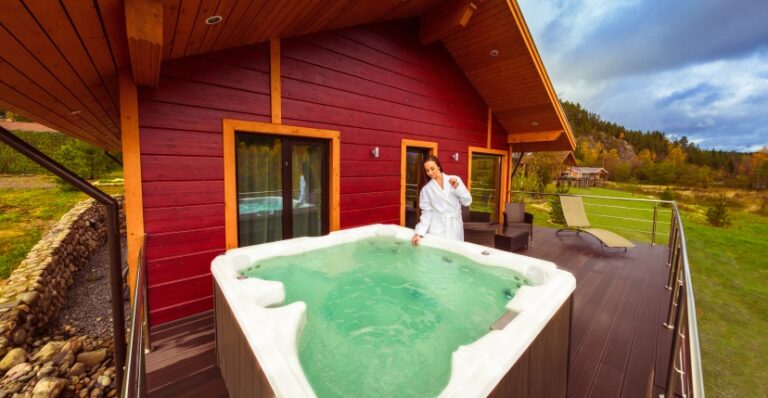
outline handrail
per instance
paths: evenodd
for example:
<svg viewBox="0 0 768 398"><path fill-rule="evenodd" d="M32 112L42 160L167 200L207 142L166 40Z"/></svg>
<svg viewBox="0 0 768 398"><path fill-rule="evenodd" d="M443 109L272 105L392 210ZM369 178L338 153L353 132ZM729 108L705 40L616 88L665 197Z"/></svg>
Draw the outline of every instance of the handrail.
<svg viewBox="0 0 768 398"><path fill-rule="evenodd" d="M699 338L693 285L687 253L687 245L681 216L676 203L673 205L675 221L675 226L677 230L680 254L677 258L680 258L683 278L681 287L685 289L684 303L678 307L678 316L686 314L685 334L675 328L675 340L679 339L685 335L687 344L688 370L690 389L688 396L699 398L705 396ZM675 392L674 384L667 384L666 397L674 396ZM685 347L681 347L680 351L671 353L672 358L677 357ZM673 249L678 250L677 245Z"/></svg>
<svg viewBox="0 0 768 398"><path fill-rule="evenodd" d="M150 344L147 323L146 272L145 268L146 262L145 247L146 235L143 239L139 252L139 258L134 286L133 305L127 358L125 368L125 377L121 389L121 398L143 398L147 396L145 355L149 350Z"/></svg>
<svg viewBox="0 0 768 398"><path fill-rule="evenodd" d="M669 355L668 367L663 397L675 397L678 392L683 396L701 398L705 397L703 378L702 365L693 285L687 251L687 245L681 216L676 201L649 199L612 197L592 195L576 195L523 191L510 191L514 194L552 196L577 196L588 198L654 203L653 235L655 240L657 219L656 221L658 204L671 204L671 213L668 248L669 252L667 264L670 268L666 289L671 290L667 316L663 326L671 330L673 334L672 345ZM611 228L632 229L611 226ZM676 387L680 380L680 390Z"/></svg>

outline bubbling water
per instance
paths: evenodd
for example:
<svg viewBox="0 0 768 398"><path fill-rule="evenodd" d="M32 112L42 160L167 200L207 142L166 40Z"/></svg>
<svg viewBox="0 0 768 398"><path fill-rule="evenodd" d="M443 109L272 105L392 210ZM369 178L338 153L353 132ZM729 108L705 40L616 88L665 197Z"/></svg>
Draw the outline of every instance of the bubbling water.
<svg viewBox="0 0 768 398"><path fill-rule="evenodd" d="M299 255L262 260L244 270L242 275L283 282L286 290L285 304L303 300L307 305L307 323L299 340L299 359L308 379L318 397L379 397L383 396L416 397L436 396L446 385L450 376L451 354L461 345L470 344L488 332L488 327L506 311L505 306L521 286L531 284L522 274L503 268L480 265L462 256L438 249L421 246L415 247L392 236L378 236L353 242L311 251Z"/></svg>

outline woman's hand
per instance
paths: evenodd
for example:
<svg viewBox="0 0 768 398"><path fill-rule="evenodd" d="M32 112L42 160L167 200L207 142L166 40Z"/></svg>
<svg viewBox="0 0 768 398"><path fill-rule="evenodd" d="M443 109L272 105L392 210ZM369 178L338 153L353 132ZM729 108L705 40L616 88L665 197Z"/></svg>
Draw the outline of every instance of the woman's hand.
<svg viewBox="0 0 768 398"><path fill-rule="evenodd" d="M458 181L455 177L451 177L449 180L449 183L453 189L457 189L458 187Z"/></svg>
<svg viewBox="0 0 768 398"><path fill-rule="evenodd" d="M419 243L421 238L419 234L415 234L412 239L411 242L413 246L417 246Z"/></svg>

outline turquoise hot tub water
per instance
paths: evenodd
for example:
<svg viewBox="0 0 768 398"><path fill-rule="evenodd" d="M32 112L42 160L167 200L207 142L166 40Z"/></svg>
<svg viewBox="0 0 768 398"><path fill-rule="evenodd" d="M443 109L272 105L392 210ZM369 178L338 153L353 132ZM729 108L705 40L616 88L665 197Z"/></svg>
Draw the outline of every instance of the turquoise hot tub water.
<svg viewBox="0 0 768 398"><path fill-rule="evenodd" d="M246 276L284 282L286 296L284 304L302 300L307 306L307 322L300 336L299 357L303 370L318 397L433 397L439 394L450 378L451 354L461 345L469 344L488 333L489 325L506 312L505 305L522 285L530 283L520 274L505 268L480 265L462 256L434 248L411 246L409 242L387 237L376 237L307 252L300 255L270 258L253 264L242 272Z"/></svg>

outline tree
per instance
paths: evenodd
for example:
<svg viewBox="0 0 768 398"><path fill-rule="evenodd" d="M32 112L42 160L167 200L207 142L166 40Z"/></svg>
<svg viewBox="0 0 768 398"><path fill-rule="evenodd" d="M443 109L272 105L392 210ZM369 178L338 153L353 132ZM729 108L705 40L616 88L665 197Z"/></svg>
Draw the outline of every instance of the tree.
<svg viewBox="0 0 768 398"><path fill-rule="evenodd" d="M718 227L724 227L730 224L730 218L728 214L727 204L724 196L722 194L715 203L707 210L706 217L708 222L712 225Z"/></svg>
<svg viewBox="0 0 768 398"><path fill-rule="evenodd" d="M103 151L79 140L73 140L61 146L54 157L65 166L80 176L86 179L96 179L104 176L118 166L114 161L105 155Z"/></svg>

